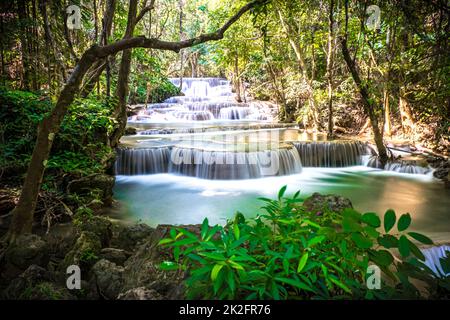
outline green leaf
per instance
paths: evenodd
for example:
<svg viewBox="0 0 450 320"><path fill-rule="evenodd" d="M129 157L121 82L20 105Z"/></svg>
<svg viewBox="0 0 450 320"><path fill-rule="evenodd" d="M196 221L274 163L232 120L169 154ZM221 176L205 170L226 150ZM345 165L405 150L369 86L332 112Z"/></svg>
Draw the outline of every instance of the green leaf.
<svg viewBox="0 0 450 320"><path fill-rule="evenodd" d="M285 193L287 188L287 185L283 186L279 191L278 195L278 199L281 200L281 199Z"/></svg>
<svg viewBox="0 0 450 320"><path fill-rule="evenodd" d="M161 240L161 242L160 240L158 244L161 245L162 245L173 242L174 240L169 238L165 238Z"/></svg>
<svg viewBox="0 0 450 320"><path fill-rule="evenodd" d="M425 257L420 249L412 242L408 239L409 247L410 251L412 252L414 256L416 256L419 260L424 261L426 260Z"/></svg>
<svg viewBox="0 0 450 320"><path fill-rule="evenodd" d="M215 281L219 273L223 267L225 265L221 264L216 264L213 268L211 272L211 280L214 281Z"/></svg>
<svg viewBox="0 0 450 320"><path fill-rule="evenodd" d="M380 227L381 223L381 221L377 214L372 212L364 213L361 220L372 227L376 228Z"/></svg>
<svg viewBox="0 0 450 320"><path fill-rule="evenodd" d="M297 273L300 273L302 271L306 264L308 260L309 255L307 251L305 254L303 254L299 261L297 269Z"/></svg>
<svg viewBox="0 0 450 320"><path fill-rule="evenodd" d="M342 289L346 292L350 294L353 292L343 283L337 279L333 277L329 277L330 281L334 283L336 285Z"/></svg>
<svg viewBox="0 0 450 320"><path fill-rule="evenodd" d="M395 210L390 209L388 210L387 210L384 216L384 228L386 233L388 233L392 228L395 224L396 220L396 215L394 211Z"/></svg>
<svg viewBox="0 0 450 320"><path fill-rule="evenodd" d="M379 233L374 227L370 226L366 226L365 225L364 230L367 234L368 235L372 238L376 238L375 239L379 237Z"/></svg>
<svg viewBox="0 0 450 320"><path fill-rule="evenodd" d="M374 250L370 252L372 261L376 263L377 265L381 267L381 266L386 267L391 265L394 260L393 256L392 255L389 251L385 250L381 250L377 251Z"/></svg>
<svg viewBox="0 0 450 320"><path fill-rule="evenodd" d="M391 235L384 235L378 238L378 243L387 249L396 248L398 247L398 239L395 237Z"/></svg>
<svg viewBox="0 0 450 320"><path fill-rule="evenodd" d="M235 223L233 227L235 239L238 240L239 240L240 236L240 233L239 226L236 224Z"/></svg>
<svg viewBox="0 0 450 320"><path fill-rule="evenodd" d="M308 240L308 247L311 247L316 244L320 243L327 238L324 236L317 236L315 237L311 238L313 239Z"/></svg>
<svg viewBox="0 0 450 320"><path fill-rule="evenodd" d="M344 232L358 232L362 231L362 227L359 222L350 217L344 217L342 223L342 225Z"/></svg>
<svg viewBox="0 0 450 320"><path fill-rule="evenodd" d="M201 228L201 236L202 240L204 240L207 234L209 227L209 223L207 218L206 217L203 221Z"/></svg>
<svg viewBox="0 0 450 320"><path fill-rule="evenodd" d="M399 240L399 251L402 256L405 257L409 256L410 252L410 250L409 241L405 235L402 235Z"/></svg>
<svg viewBox="0 0 450 320"><path fill-rule="evenodd" d="M408 232L408 235L412 237L414 239L424 244L431 245L433 244L433 241L429 238L426 236L419 233L413 232Z"/></svg>
<svg viewBox="0 0 450 320"><path fill-rule="evenodd" d="M294 287L296 287L300 289L312 292L314 292L314 290L310 287L302 282L298 280L282 277L275 277L275 280L281 282L288 284Z"/></svg>
<svg viewBox="0 0 450 320"><path fill-rule="evenodd" d="M371 248L373 244L372 240L366 237L365 237L359 233L353 233L351 236L352 240L355 242L358 247L362 249L366 249Z"/></svg>
<svg viewBox="0 0 450 320"><path fill-rule="evenodd" d="M406 230L410 225L411 223L411 217L409 213L405 214L403 214L399 219L397 226L399 232Z"/></svg>
<svg viewBox="0 0 450 320"><path fill-rule="evenodd" d="M170 261L163 261L159 266L161 270L169 271L173 270L177 270L179 267L177 263Z"/></svg>

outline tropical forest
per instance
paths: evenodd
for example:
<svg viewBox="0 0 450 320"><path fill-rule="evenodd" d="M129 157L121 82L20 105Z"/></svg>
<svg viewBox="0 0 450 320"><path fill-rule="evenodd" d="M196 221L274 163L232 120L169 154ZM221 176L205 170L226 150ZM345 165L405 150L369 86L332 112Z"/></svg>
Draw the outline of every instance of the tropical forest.
<svg viewBox="0 0 450 320"><path fill-rule="evenodd" d="M195 301L228 300L272 301L287 300L450 300L450 3L445 0L1 0L0 5L0 300L184 300L185 307L165 308L168 313L210 316L208 307L194 307ZM240 314L270 314L269 305L258 303Z"/></svg>

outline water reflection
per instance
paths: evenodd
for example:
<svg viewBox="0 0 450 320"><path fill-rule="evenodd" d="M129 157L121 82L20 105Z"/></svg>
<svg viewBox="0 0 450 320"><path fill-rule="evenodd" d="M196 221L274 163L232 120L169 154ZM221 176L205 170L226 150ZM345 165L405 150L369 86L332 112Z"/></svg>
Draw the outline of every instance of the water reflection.
<svg viewBox="0 0 450 320"><path fill-rule="evenodd" d="M238 210L250 217L260 212L261 203L256 198L260 196L275 197L280 187L288 184L288 192L293 193L298 190L305 196L315 192L340 194L351 199L355 207L361 211L374 211L382 214L391 207L399 214L409 212L413 219L412 229L427 234L437 241L450 241L450 190L446 189L429 175L410 175L383 171L362 167L352 167L343 169L323 168L305 168L301 174L281 177L274 177L251 180L229 181L205 180L168 174L141 176L118 176L114 195L121 202L120 217L135 220L141 220L151 225L166 223L173 224L201 223L204 217L208 217L211 223L223 223Z"/></svg>

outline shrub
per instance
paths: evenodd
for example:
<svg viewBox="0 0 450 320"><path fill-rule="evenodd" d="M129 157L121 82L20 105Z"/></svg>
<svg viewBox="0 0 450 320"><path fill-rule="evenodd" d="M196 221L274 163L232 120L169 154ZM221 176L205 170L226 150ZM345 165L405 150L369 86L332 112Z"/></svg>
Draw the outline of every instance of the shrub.
<svg viewBox="0 0 450 320"><path fill-rule="evenodd" d="M370 212L362 214L352 209L346 209L340 214L332 212L308 212L302 207L298 192L291 198L284 197L285 187L280 190L277 200L261 198L265 203L264 209L266 213L249 220L239 213L223 227L218 225L209 227L207 218L203 222L200 236L181 228L172 229L168 238L161 240L159 244L173 248L174 261L164 261L160 267L167 270L182 268L190 272L186 282L188 298L249 299L338 299L343 298L364 299L415 298L422 296L415 281L419 280L427 284L428 297L433 297L440 289L449 292L449 278L439 280L423 262L425 258L414 242L418 241L425 244L433 244L429 237L408 231L411 221L410 214L402 214L398 220L394 210L387 210L382 221L376 213ZM383 273L380 290L369 290L366 285L369 265L377 265ZM392 250L399 250L399 257L394 257Z"/></svg>

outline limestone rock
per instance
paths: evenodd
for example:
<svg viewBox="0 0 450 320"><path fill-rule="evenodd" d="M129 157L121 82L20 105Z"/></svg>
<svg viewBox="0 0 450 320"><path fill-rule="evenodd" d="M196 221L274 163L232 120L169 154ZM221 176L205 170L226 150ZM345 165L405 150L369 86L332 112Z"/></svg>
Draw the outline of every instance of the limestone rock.
<svg viewBox="0 0 450 320"><path fill-rule="evenodd" d="M162 296L156 291L152 289L148 289L144 287L140 287L138 288L131 289L125 292L120 294L118 297L119 300L162 300L165 298Z"/></svg>
<svg viewBox="0 0 450 320"><path fill-rule="evenodd" d="M2 278L13 278L19 275L31 265L36 265L44 267L48 264L49 256L47 243L38 236L34 234L26 234L18 237L15 243L10 246L5 252L6 264Z"/></svg>
<svg viewBox="0 0 450 320"><path fill-rule="evenodd" d="M152 228L145 224L132 224L134 225L121 226L116 239L114 239L114 246L127 250L132 250L138 243L147 238L156 230Z"/></svg>
<svg viewBox="0 0 450 320"><path fill-rule="evenodd" d="M89 195L93 189L97 189L101 191L101 200L107 205L111 203L112 199L114 183L115 183L115 177L110 175L102 174L94 174L70 181L67 186L67 192L70 194Z"/></svg>
<svg viewBox="0 0 450 320"><path fill-rule="evenodd" d="M108 260L116 264L117 265L123 266L125 262L129 257L132 254L122 249L112 248L103 248L100 253L100 258Z"/></svg>
<svg viewBox="0 0 450 320"><path fill-rule="evenodd" d="M87 231L83 231L77 240L75 244L65 257L62 263L62 268L64 272L69 265L77 265L81 267L82 272L90 269L97 260L101 249L101 242L99 236L91 232Z"/></svg>
<svg viewBox="0 0 450 320"><path fill-rule="evenodd" d="M123 280L122 276L124 271L123 267L118 266L114 263L104 259L101 259L92 267L91 272L91 282L95 283L95 286L99 292L100 296L111 300L117 298L122 289L123 284Z"/></svg>
<svg viewBox="0 0 450 320"><path fill-rule="evenodd" d="M81 216L77 224L77 229L80 233L85 231L94 233L96 235L100 238L102 247L106 247L109 246L112 238L112 227L113 229L112 223L109 219L105 217L95 216Z"/></svg>
<svg viewBox="0 0 450 320"><path fill-rule="evenodd" d="M351 201L347 198L340 196L331 194L325 195L319 193L315 193L310 197L304 200L303 206L307 211L314 212L321 212L325 211L340 212L346 208L353 208Z"/></svg>

